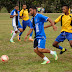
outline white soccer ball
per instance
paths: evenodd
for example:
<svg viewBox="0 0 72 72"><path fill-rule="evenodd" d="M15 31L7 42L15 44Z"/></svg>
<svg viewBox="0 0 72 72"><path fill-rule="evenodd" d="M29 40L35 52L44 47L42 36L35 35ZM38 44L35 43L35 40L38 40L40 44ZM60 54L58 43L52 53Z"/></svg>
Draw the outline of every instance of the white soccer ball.
<svg viewBox="0 0 72 72"><path fill-rule="evenodd" d="M1 58L0 58L2 62L8 62L9 58L7 55L2 55Z"/></svg>

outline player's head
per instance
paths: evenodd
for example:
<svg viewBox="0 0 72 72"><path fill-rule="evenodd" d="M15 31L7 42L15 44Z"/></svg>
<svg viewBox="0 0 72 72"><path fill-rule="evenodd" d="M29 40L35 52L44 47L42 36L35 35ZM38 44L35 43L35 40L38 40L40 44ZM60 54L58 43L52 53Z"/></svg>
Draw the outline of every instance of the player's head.
<svg viewBox="0 0 72 72"><path fill-rule="evenodd" d="M63 5L62 8L63 13L67 13L69 10L69 6L67 5Z"/></svg>
<svg viewBox="0 0 72 72"><path fill-rule="evenodd" d="M29 10L30 15L34 16L34 15L37 11L37 10L36 6L31 6Z"/></svg>
<svg viewBox="0 0 72 72"><path fill-rule="evenodd" d="M22 8L25 10L27 8L26 4L23 4Z"/></svg>
<svg viewBox="0 0 72 72"><path fill-rule="evenodd" d="M16 10L19 10L19 6L17 4L15 7Z"/></svg>

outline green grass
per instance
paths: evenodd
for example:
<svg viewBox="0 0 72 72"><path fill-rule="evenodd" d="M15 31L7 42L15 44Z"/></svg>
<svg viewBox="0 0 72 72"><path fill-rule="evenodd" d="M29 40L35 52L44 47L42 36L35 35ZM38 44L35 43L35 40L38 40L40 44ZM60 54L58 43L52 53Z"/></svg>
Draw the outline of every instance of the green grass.
<svg viewBox="0 0 72 72"><path fill-rule="evenodd" d="M56 49L57 48L52 47L52 44L57 36L60 34L61 26L60 27L60 23L61 22L57 23L58 29L58 31L53 31L52 27L45 29L46 37L47 35L46 48L47 48L51 50L56 50L59 57L58 61L55 61L53 57L51 56L53 55L48 54L44 54L50 59L51 63L50 64L42 65L41 66L41 62L43 62L43 60L38 56L34 53L33 48L33 42L28 41L26 42L25 43L24 38L27 33L29 29L28 26L26 29L21 38L21 42L18 42L17 39L17 35L14 39L14 41L17 43L13 44L9 42L9 41L11 37L10 35L10 31L13 30L12 23L12 19L9 18L9 15L11 14L7 13L0 13L0 56L6 54L4 55L8 55L10 59L8 63L2 63L0 60L0 72L72 72L72 50L70 46L68 41L66 40L62 43L60 43L60 45L68 49L68 51L61 55L59 54L60 50ZM49 17L54 21L60 14L44 14ZM48 21L46 24L45 22L45 25L50 24ZM21 19L20 22L22 21ZM34 33L33 36L34 38Z"/></svg>

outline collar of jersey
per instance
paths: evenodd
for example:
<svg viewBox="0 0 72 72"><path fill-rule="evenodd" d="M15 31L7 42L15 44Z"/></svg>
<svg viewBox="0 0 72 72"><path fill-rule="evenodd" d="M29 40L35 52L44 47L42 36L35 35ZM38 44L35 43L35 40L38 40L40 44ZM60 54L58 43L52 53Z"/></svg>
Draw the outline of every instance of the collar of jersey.
<svg viewBox="0 0 72 72"><path fill-rule="evenodd" d="M35 16L37 16L38 13L37 12Z"/></svg>

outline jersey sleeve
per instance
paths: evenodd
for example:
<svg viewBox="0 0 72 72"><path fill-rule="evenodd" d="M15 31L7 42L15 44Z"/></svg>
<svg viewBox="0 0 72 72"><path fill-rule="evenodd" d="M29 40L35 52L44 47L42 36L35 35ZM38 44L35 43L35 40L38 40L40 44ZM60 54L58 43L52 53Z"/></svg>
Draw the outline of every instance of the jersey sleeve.
<svg viewBox="0 0 72 72"><path fill-rule="evenodd" d="M23 10L20 11L20 16L22 16L23 12Z"/></svg>
<svg viewBox="0 0 72 72"><path fill-rule="evenodd" d="M14 13L14 11L12 10L10 15L13 15Z"/></svg>
<svg viewBox="0 0 72 72"><path fill-rule="evenodd" d="M57 22L61 21L61 16L63 15L60 15L55 21L55 23L59 23Z"/></svg>
<svg viewBox="0 0 72 72"><path fill-rule="evenodd" d="M40 20L44 22L47 22L47 19L50 18L41 14L38 16L40 16Z"/></svg>

